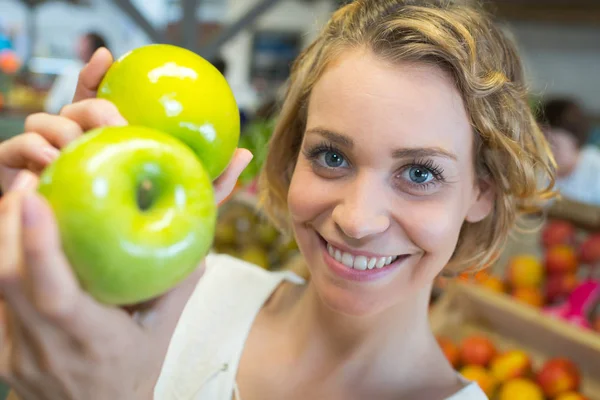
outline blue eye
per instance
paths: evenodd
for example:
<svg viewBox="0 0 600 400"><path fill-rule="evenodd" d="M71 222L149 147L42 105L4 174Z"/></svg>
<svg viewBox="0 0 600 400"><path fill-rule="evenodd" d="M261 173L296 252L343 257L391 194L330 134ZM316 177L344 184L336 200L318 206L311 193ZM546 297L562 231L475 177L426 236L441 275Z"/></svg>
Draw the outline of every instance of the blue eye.
<svg viewBox="0 0 600 400"><path fill-rule="evenodd" d="M329 150L321 153L319 160L321 164L329 168L338 168L347 166L347 162L342 155L334 151Z"/></svg>
<svg viewBox="0 0 600 400"><path fill-rule="evenodd" d="M432 172L425 168L421 166L412 166L407 171L409 180L417 184L422 184L427 183L434 178Z"/></svg>

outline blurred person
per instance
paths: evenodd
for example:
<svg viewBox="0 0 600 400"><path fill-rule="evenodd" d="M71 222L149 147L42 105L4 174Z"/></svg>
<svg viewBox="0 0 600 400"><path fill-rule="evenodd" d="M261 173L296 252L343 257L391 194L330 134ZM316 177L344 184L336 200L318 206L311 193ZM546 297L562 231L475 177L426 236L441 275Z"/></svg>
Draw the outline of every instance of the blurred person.
<svg viewBox="0 0 600 400"><path fill-rule="evenodd" d="M583 108L577 101L567 98L554 98L543 103L541 113L541 120L542 124L550 128L558 128L569 132L573 137L578 147L580 148L586 145L589 139L591 128L591 122Z"/></svg>
<svg viewBox="0 0 600 400"><path fill-rule="evenodd" d="M95 32L90 32L80 37L77 43L77 53L78 59L71 65L64 70L57 78L48 94L45 104L45 111L51 114L58 114L63 107L71 103L74 95L77 84L79 74L84 65L89 62L95 51L103 47L108 48L107 42L103 36Z"/></svg>
<svg viewBox="0 0 600 400"><path fill-rule="evenodd" d="M543 104L541 121L555 157L557 165L557 176L556 187L563 197L583 203L600 206L600 149L596 146L589 143L590 128L591 124L582 109L575 101L568 99L552 99Z"/></svg>

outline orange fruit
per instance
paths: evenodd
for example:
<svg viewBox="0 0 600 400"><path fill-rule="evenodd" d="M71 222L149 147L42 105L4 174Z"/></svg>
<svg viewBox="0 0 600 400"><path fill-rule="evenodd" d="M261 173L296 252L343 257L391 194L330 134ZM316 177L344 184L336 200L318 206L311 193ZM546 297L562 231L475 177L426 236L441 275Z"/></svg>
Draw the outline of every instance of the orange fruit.
<svg viewBox="0 0 600 400"><path fill-rule="evenodd" d="M518 379L511 380L505 383L500 390L498 400L544 400L545 398L543 393L540 387L530 380L521 378L516 378Z"/></svg>
<svg viewBox="0 0 600 400"><path fill-rule="evenodd" d="M500 278L492 276L491 276L486 279L485 279L479 284L482 286L495 292L499 292L500 293L504 292L505 288L504 287L504 283Z"/></svg>
<svg viewBox="0 0 600 400"><path fill-rule="evenodd" d="M508 266L508 275L507 277L509 282L513 288L530 287L539 287L542 285L545 275L543 266L539 260L533 255L519 255L521 256L516 256L511 259Z"/></svg>
<svg viewBox="0 0 600 400"><path fill-rule="evenodd" d="M491 373L498 381L503 382L517 378L523 378L528 376L531 374L532 370L531 360L528 354L523 351L517 350L511 350L500 355L493 359L490 366Z"/></svg>
<svg viewBox="0 0 600 400"><path fill-rule="evenodd" d="M451 340L445 337L439 336L437 339L439 345L446 357L450 363L454 368L457 368L460 362L460 354L458 346L454 344Z"/></svg>
<svg viewBox="0 0 600 400"><path fill-rule="evenodd" d="M477 365L486 367L497 354L495 346L488 338L481 336L471 336L462 341L460 348L461 361L465 365Z"/></svg>
<svg viewBox="0 0 600 400"><path fill-rule="evenodd" d="M460 372L463 377L469 381L476 382L486 395L489 397L493 396L495 392L498 385L498 381L484 368L480 366L476 365L469 365L462 368Z"/></svg>
<svg viewBox="0 0 600 400"><path fill-rule="evenodd" d="M559 395L555 400L587 400L589 399L585 396L577 392L571 392L573 391L569 392L566 392Z"/></svg>
<svg viewBox="0 0 600 400"><path fill-rule="evenodd" d="M538 288L528 288L525 287L521 288L517 288L513 291L512 296L517 300L521 302L538 308L543 306L545 297L542 291Z"/></svg>

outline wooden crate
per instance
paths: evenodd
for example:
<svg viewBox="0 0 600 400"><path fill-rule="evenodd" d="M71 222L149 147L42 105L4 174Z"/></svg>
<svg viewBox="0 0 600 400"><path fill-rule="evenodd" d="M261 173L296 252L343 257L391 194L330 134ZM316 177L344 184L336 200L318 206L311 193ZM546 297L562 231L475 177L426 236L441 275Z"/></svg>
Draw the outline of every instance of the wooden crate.
<svg viewBox="0 0 600 400"><path fill-rule="evenodd" d="M535 369L539 369L544 361L553 357L567 357L577 364L583 375L582 393L592 400L600 400L600 337L597 333L585 331L554 318L543 315L536 309L514 301L509 296L469 284L456 282L451 284L431 310L430 317L431 326L436 335L443 335L457 342L473 334L481 334L493 340L500 350L523 349L531 355Z"/></svg>

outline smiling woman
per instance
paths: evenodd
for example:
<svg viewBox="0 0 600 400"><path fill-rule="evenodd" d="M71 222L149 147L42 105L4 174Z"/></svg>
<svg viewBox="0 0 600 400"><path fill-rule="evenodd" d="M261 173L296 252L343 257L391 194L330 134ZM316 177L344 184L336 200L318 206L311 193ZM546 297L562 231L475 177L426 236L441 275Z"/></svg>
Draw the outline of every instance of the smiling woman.
<svg viewBox="0 0 600 400"><path fill-rule="evenodd" d="M356 0L336 12L313 44L303 52L295 64L261 178L262 204L274 222L295 235L309 280L288 271L272 273L224 255L211 255L204 261L200 282L184 285L175 294L136 316L144 330L116 310L101 308L78 293L74 280L65 278L60 292L47 283L52 271L63 272L54 264L64 259L55 236L53 251L39 252L23 261L27 268L42 275L47 299L61 299L74 313L48 320L46 302L18 312L18 319L38 341L22 343L24 335L14 336L15 352L1 358L26 369L10 375L17 389L36 398L88 398L92 387L97 398L149 398L151 388L156 399L229 400L275 399L482 400L487 398L477 385L461 378L447 361L428 325L428 306L434 278L440 274L488 264L519 217L553 196L554 166L548 146L530 111L520 61L514 47L484 13L457 0ZM59 138L83 116L103 106L96 99L71 105L70 118L41 116L31 119L29 139ZM20 222L19 195L10 193L0 208L0 237L12 238L6 224ZM25 204L23 232L28 247L49 242L36 240L32 229L31 200ZM30 164L44 151L26 152L25 137L11 142ZM237 179L243 160L238 155L224 174ZM9 145L0 145L0 165L9 172L9 156ZM21 248L1 243L0 253L17 257ZM231 191L220 179L214 185L222 196ZM52 221L37 202L38 218ZM105 107L104 118L119 116ZM7 291L13 301L19 290Z"/></svg>

